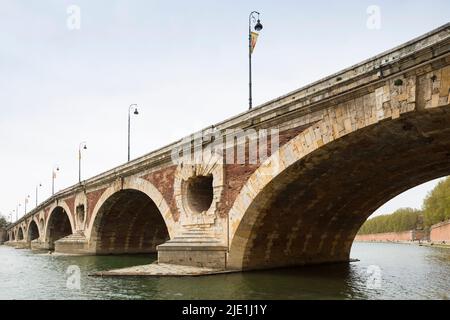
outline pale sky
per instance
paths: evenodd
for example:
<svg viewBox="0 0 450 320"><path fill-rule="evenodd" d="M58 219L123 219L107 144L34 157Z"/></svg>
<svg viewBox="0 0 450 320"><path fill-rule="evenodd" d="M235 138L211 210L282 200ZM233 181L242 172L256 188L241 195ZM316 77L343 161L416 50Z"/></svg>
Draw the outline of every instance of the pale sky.
<svg viewBox="0 0 450 320"><path fill-rule="evenodd" d="M139 104L140 115L132 118L132 158L140 156L186 135L241 112L247 109L247 27L249 11L261 11L262 30L253 56L254 104L258 105L396 46L448 22L450 5L448 0L436 1L228 1L70 0L0 0L0 166L2 181L0 188L0 212L7 216L20 202L22 215L25 195L31 195L28 210L34 206L35 186L41 182L40 201L50 196L52 167L57 163L61 168L56 181L57 191L78 182L78 147L80 142L87 141L88 149L83 158L83 178L87 178L124 163L127 155L127 111L130 104ZM423 196L435 183L429 183L390 203L383 210L392 211L401 206L420 207ZM81 30L70 30L67 26L67 8L73 3L81 8ZM368 5L378 5L381 11L381 28L377 30L366 28Z"/></svg>

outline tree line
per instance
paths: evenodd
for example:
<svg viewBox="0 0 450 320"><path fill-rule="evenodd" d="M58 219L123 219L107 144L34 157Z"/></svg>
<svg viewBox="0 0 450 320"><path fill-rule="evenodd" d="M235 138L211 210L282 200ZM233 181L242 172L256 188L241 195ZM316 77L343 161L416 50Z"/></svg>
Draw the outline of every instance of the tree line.
<svg viewBox="0 0 450 320"><path fill-rule="evenodd" d="M366 221L361 228L358 233L361 234L386 233L387 232L398 232L416 229L420 220L421 211L415 209L409 208L402 208L397 210L393 213L388 215L380 215Z"/></svg>
<svg viewBox="0 0 450 320"><path fill-rule="evenodd" d="M424 223L427 228L434 224L450 219L450 177L449 177L439 182L435 188L428 194L424 201L423 208L422 207L423 213Z"/></svg>
<svg viewBox="0 0 450 320"><path fill-rule="evenodd" d="M7 221L7 220L4 216L0 215L0 228L5 228L10 224Z"/></svg>
<svg viewBox="0 0 450 320"><path fill-rule="evenodd" d="M433 190L428 193L424 200L421 210L409 208L402 208L389 215L383 215L372 218L366 221L360 229L358 234L367 234L391 232L398 232L416 229L427 229L437 223L450 219L450 177L447 178L439 182Z"/></svg>

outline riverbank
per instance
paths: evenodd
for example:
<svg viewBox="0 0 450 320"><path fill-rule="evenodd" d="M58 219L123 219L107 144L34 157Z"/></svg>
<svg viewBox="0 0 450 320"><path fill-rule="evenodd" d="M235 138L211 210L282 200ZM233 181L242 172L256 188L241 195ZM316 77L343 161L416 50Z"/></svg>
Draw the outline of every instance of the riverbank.
<svg viewBox="0 0 450 320"><path fill-rule="evenodd" d="M374 243L395 244L405 244L421 246L433 247L450 249L450 243L444 243L425 241L400 241L380 240L357 240L355 239L354 243Z"/></svg>
<svg viewBox="0 0 450 320"><path fill-rule="evenodd" d="M393 242L425 241L429 239L428 233L422 230L406 230L408 231L394 232L377 233L367 234L359 234L355 236L355 241L368 241Z"/></svg>
<svg viewBox="0 0 450 320"><path fill-rule="evenodd" d="M418 244L422 246L434 247L441 248L450 249L450 243L435 243L431 242L431 243L426 242L424 243Z"/></svg>
<svg viewBox="0 0 450 320"><path fill-rule="evenodd" d="M370 233L368 234L357 234L354 241L363 242L393 242L397 243L410 242L425 242L431 245L440 245L446 248L450 242L450 219L433 225L428 229L416 229L397 232Z"/></svg>

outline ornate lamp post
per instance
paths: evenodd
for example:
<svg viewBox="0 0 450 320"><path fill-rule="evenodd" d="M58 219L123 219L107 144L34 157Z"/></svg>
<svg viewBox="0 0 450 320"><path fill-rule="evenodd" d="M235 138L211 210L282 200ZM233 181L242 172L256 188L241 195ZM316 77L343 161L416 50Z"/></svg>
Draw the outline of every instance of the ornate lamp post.
<svg viewBox="0 0 450 320"><path fill-rule="evenodd" d="M38 205L38 189L43 186L42 185L40 182L36 187L35 199L36 201L36 208Z"/></svg>
<svg viewBox="0 0 450 320"><path fill-rule="evenodd" d="M27 211L27 204L29 200L30 196L31 195L27 195L25 198L24 205L24 215L26 215Z"/></svg>
<svg viewBox="0 0 450 320"><path fill-rule="evenodd" d="M134 115L138 115L139 113L137 107L138 107L137 104L132 104L129 106L128 115L128 163L130 160L130 134L131 128L130 130L131 118L131 110L134 106L135 109L133 113Z"/></svg>
<svg viewBox="0 0 450 320"><path fill-rule="evenodd" d="M21 206L20 202L16 207L15 214L16 212L16 222L18 219L18 215L20 205Z"/></svg>
<svg viewBox="0 0 450 320"><path fill-rule="evenodd" d="M87 148L86 142L81 142L79 146L79 181L81 184L81 162L82 154L82 150L86 150Z"/></svg>
<svg viewBox="0 0 450 320"><path fill-rule="evenodd" d="M54 195L54 183L56 176L56 172L59 171L59 167L55 165L53 168L52 173L52 195Z"/></svg>
<svg viewBox="0 0 450 320"><path fill-rule="evenodd" d="M252 31L252 22L254 25L254 30L256 31L260 31L264 28L263 27L259 19L260 13L256 11L252 11L249 16L249 110L252 109L252 56L253 50L256 44L257 36L258 38L258 33Z"/></svg>

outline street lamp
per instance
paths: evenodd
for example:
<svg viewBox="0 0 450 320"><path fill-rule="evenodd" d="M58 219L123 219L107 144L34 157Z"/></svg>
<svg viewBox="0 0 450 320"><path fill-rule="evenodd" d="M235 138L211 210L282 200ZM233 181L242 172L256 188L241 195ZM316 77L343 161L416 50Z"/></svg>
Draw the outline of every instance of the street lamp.
<svg viewBox="0 0 450 320"><path fill-rule="evenodd" d="M26 215L27 211L27 209L26 209L28 201L29 201L30 195L28 195L25 197L24 206L24 215Z"/></svg>
<svg viewBox="0 0 450 320"><path fill-rule="evenodd" d="M81 142L79 146L79 181L81 184L81 160L82 150L86 150L87 148L86 142Z"/></svg>
<svg viewBox="0 0 450 320"><path fill-rule="evenodd" d="M135 108L135 109L133 113L134 115L138 115L139 113L137 107L138 107L137 104L132 104L129 106L128 115L128 163L130 160L130 128L131 110L134 106Z"/></svg>
<svg viewBox="0 0 450 320"><path fill-rule="evenodd" d="M52 195L54 195L54 183L56 176L56 172L59 171L59 166L54 165L56 166L53 167L52 174Z"/></svg>
<svg viewBox="0 0 450 320"><path fill-rule="evenodd" d="M36 203L36 208L38 205L38 188L42 187L42 185L40 182L36 187L36 197L35 195Z"/></svg>
<svg viewBox="0 0 450 320"><path fill-rule="evenodd" d="M260 14L260 13L256 11L252 11L249 16L249 110L252 109L252 54L257 41L258 33L252 31L252 22L254 25L254 30L260 32L263 28L259 18Z"/></svg>
<svg viewBox="0 0 450 320"><path fill-rule="evenodd" d="M16 211L15 209L16 217L16 222L18 219L18 215L20 205L21 206L20 202L17 206L16 204Z"/></svg>

